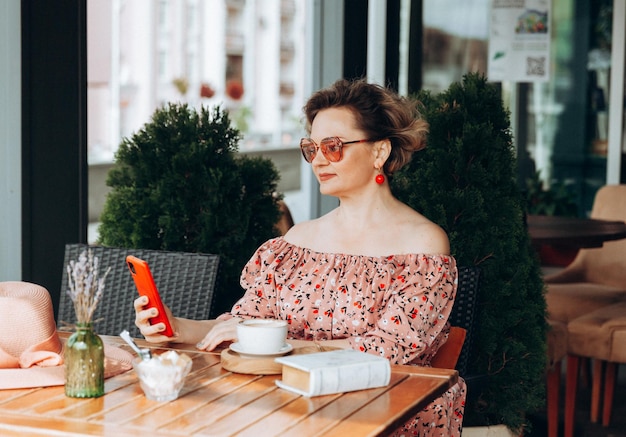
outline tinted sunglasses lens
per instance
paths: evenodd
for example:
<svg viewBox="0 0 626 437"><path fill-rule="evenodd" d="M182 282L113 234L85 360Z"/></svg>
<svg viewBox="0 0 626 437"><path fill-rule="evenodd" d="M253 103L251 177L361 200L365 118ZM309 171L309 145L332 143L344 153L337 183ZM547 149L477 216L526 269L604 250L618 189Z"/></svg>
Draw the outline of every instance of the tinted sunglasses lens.
<svg viewBox="0 0 626 437"><path fill-rule="evenodd" d="M315 144L309 139L303 138L300 142L300 147L304 158L308 163L312 162L316 154L317 149Z"/></svg>
<svg viewBox="0 0 626 437"><path fill-rule="evenodd" d="M339 162L342 158L342 151L343 145L340 139L336 137L322 139L320 147L324 155L328 161L335 162Z"/></svg>

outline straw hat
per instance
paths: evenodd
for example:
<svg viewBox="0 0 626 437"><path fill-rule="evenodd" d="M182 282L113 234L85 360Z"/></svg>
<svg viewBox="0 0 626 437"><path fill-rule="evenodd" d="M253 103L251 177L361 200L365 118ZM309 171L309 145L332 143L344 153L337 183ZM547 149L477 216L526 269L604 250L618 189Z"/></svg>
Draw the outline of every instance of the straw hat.
<svg viewBox="0 0 626 437"><path fill-rule="evenodd" d="M56 328L53 308L49 293L45 288L35 284L15 281L16 282L0 282L0 389L40 387L47 386L64 385L63 344ZM105 345L105 378L131 369L133 356L129 353L116 347Z"/></svg>

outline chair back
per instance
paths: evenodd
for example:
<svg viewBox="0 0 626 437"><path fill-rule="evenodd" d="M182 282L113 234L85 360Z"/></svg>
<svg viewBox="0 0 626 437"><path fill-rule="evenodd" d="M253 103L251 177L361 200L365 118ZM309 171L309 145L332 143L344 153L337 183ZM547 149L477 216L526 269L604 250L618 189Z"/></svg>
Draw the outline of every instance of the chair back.
<svg viewBox="0 0 626 437"><path fill-rule="evenodd" d="M571 265L573 267L583 269L584 281L622 288L626 282L626 245L626 239L614 241L607 241L601 248L589 249L581 249ZM626 221L626 185L607 185L600 188L596 194L591 213L591 218L597 219Z"/></svg>
<svg viewBox="0 0 626 437"><path fill-rule="evenodd" d="M475 335L475 311L478 295L480 271L479 267L458 266L458 282L457 291L454 304L449 319L451 326L463 328L466 332L465 337L456 368L462 376L467 373L473 342Z"/></svg>
<svg viewBox="0 0 626 437"><path fill-rule="evenodd" d="M209 319L218 272L219 255L138 249L115 248L82 244L66 244L59 306L57 318L57 323L62 330L62 322L75 323L75 315L73 304L67 293L68 287L68 276L66 267L70 260L76 260L83 251L90 248L99 259L101 276L109 266L111 270L106 279L105 289L101 300L94 315L94 323L97 333L105 335L118 335L124 329L128 330L133 337L142 337L139 331L134 324L135 316L133 301L139 296L125 260L127 255L133 255L148 262L156 284L164 304L168 306L176 316L191 319Z"/></svg>
<svg viewBox="0 0 626 437"><path fill-rule="evenodd" d="M435 368L455 369L457 365L467 333L465 329L457 326L451 326L447 341L439 349L431 361L431 366Z"/></svg>

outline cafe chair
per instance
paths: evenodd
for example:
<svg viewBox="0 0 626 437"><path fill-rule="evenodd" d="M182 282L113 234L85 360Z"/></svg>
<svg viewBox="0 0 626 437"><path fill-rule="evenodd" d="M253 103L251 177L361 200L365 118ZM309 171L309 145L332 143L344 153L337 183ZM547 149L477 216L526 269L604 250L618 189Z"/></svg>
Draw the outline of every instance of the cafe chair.
<svg viewBox="0 0 626 437"><path fill-rule="evenodd" d="M580 317L567 324L569 337L568 348L566 402L566 420L571 420L573 425L573 418L575 411L578 367L581 359L586 358L593 359L592 388L592 393L590 419L593 424L598 422L600 411L600 406L602 402L602 425L608 427L610 422L614 391L618 365L626 363L626 300L621 302L603 307Z"/></svg>
<svg viewBox="0 0 626 437"><path fill-rule="evenodd" d="M568 331L565 409L565 437L573 436L576 390L580 368L587 364L579 358L587 355L577 355L580 351L577 338L588 325L581 323L579 319L610 305L626 300L626 260L623 255L626 251L626 240L606 241L601 248L581 249L573 261L560 272L545 277L547 310L551 323L564 323ZM608 185L600 188L596 194L590 218L598 219L626 221L626 185ZM598 376L594 375L592 393L599 397L599 385ZM577 335L572 335L571 322L576 321L575 327ZM595 369L594 374L599 371Z"/></svg>
<svg viewBox="0 0 626 437"><path fill-rule="evenodd" d="M626 239L606 242L601 248L581 249L573 261L560 272L545 277L543 281L547 284L546 302L550 319L565 323L607 305L626 299ZM596 194L591 213L591 218L598 219L626 221L626 185L608 185L600 188Z"/></svg>
<svg viewBox="0 0 626 437"><path fill-rule="evenodd" d="M64 323L71 324L76 321L72 300L68 295L68 275L66 267L71 260L76 260L84 250L91 249L94 256L98 257L100 265L99 274L103 275L107 268L112 267L106 279L104 293L94 315L95 327L98 334L118 336L122 330L128 330L132 337L140 338L141 334L134 324L135 316L133 301L139 296L125 260L127 255L133 255L148 262L155 282L164 304L168 306L176 316L196 320L209 319L216 284L218 277L219 255L139 249L116 248L81 244L66 244L59 307L57 314L57 323L62 331Z"/></svg>
<svg viewBox="0 0 626 437"><path fill-rule="evenodd" d="M456 369L462 377L466 374L469 360L471 344L468 339L473 338L474 329L475 309L479 285L480 268L476 267L460 266L458 270L458 285L454 305L448 320L451 325L447 341L439 349L431 361L432 368Z"/></svg>
<svg viewBox="0 0 626 437"><path fill-rule="evenodd" d="M458 280L457 291L454 304L448 320L451 326L461 328L465 330L465 334L455 368L458 370L461 376L466 376L468 369L471 350L476 330L475 323L476 304L478 297L480 271L480 267L458 266Z"/></svg>
<svg viewBox="0 0 626 437"><path fill-rule="evenodd" d="M431 366L434 368L455 369L457 365L466 336L467 332L465 329L457 326L451 326L447 341L439 349L431 361Z"/></svg>
<svg viewBox="0 0 626 437"><path fill-rule="evenodd" d="M566 324L558 321L548 320L549 330L548 328L546 341L547 349L546 389L546 400L548 437L558 437L560 387L562 368L562 363L567 354L568 333Z"/></svg>
<svg viewBox="0 0 626 437"><path fill-rule="evenodd" d="M478 321L476 315L476 311L480 282L480 275L481 271L480 267L470 266L458 266L458 282L457 291L454 304L448 320L452 327L458 327L464 329L466 332L457 361L455 368L464 379L467 387L467 402L473 402L479 399L482 389L486 383L487 375L475 373L471 374L469 369L472 356L473 345L478 325Z"/></svg>

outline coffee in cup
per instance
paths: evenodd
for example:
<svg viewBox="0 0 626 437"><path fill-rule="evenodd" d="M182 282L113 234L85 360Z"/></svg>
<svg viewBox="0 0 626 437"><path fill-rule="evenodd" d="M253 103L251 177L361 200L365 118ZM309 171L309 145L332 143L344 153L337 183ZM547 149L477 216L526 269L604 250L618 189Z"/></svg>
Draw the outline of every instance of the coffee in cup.
<svg viewBox="0 0 626 437"><path fill-rule="evenodd" d="M237 326L237 330L238 342L241 349L247 353L254 354L278 354L286 345L286 341L288 326L287 321L274 319L248 319L240 322Z"/></svg>

